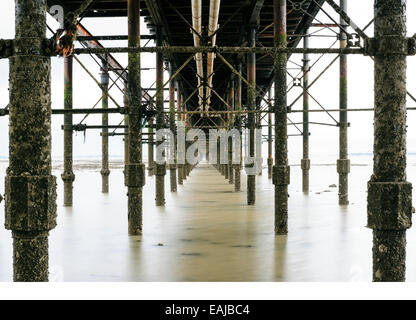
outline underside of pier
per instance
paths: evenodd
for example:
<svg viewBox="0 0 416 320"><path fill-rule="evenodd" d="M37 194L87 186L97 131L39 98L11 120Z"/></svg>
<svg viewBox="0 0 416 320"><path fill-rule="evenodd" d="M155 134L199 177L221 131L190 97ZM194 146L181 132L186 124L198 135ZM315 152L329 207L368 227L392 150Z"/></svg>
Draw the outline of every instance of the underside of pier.
<svg viewBox="0 0 416 320"><path fill-rule="evenodd" d="M412 186L406 176L406 97L414 98L406 89L406 58L416 54L416 39L407 37L406 0L374 0L374 17L366 27L360 28L348 14L347 0L47 0L15 0L16 39L0 40L0 58L10 58L10 103L0 114L9 118L9 161L5 181L5 225L13 237L13 281L49 281L49 232L57 226L57 212L64 215L63 206L70 209L78 201L74 183L78 178L73 159L73 133L101 129L102 150L100 187L103 194L127 191L127 202L117 196L114 206L123 211L125 225L114 223L114 230L125 226L125 245L130 247L128 270L123 276L117 271L117 279L136 281L252 281L318 280L327 278L319 267L285 260L286 254L305 255L291 236L317 226L307 219L315 218L324 224L323 218L309 212L303 205L315 205L311 194L309 140L311 124L336 127L339 138L339 154L335 174L338 180L337 213L350 206L349 179L351 168L348 149L348 112L374 112L374 169L368 185L367 227L373 230L372 281L406 281L406 230L411 227L412 205ZM375 104L369 109L355 109L348 106L348 55L365 55L375 66ZM73 106L73 66L76 62L100 89L102 96L92 109L78 109ZM334 63L339 64L339 107L331 110L322 106L309 90ZM53 175L51 153L51 122L61 118L56 115L63 115L64 150L61 180ZM128 27L121 35L92 35L83 24L85 18L126 18ZM61 58L65 67L63 108L51 108L51 59ZM111 138L118 135L124 136L123 174L110 166L109 152ZM154 85L149 88L142 87L143 53L152 53L155 62ZM294 168L289 165L288 139L293 136L303 138L303 156ZM74 114L101 114L102 124L94 126L74 122ZM310 75L316 63L326 54L335 57L313 80ZM334 37L332 46L318 48L309 46L313 37ZM89 56L100 65L100 75L94 75L79 56ZM331 124L312 122L308 117L314 111L330 115ZM257 255L273 255L264 266L253 267ZM303 57L296 67L298 74L294 76L288 64L295 55ZM299 193L290 188L293 177L299 177L302 187ZM263 144L267 144L267 175L263 175ZM47 13L60 22L57 29L47 25ZM310 245L317 254L325 243L322 239ZM303 278L285 270L293 265L300 268ZM129 55L126 67L115 58L116 54ZM126 42L122 47L101 45L113 40ZM120 115L120 124L109 123L109 114ZM112 87L122 91L122 101L112 96ZM333 271L329 279L351 280ZM293 100L288 96L297 86L301 93ZM293 114L302 114L302 122L296 123L291 120ZM365 29L374 24L374 36L368 36ZM157 265L165 264L179 268L171 271ZM309 102L313 99L321 109L311 109ZM111 185L117 175L117 190ZM71 279L89 279L78 274ZM295 128L298 134L292 135L289 127ZM342 256L342 251L332 250L335 255ZM340 226L342 221L331 222L333 226ZM350 254L352 249L348 246L344 255ZM116 267L114 263L108 263L109 270ZM247 259L234 258L242 253ZM333 33L320 35L321 30Z"/></svg>

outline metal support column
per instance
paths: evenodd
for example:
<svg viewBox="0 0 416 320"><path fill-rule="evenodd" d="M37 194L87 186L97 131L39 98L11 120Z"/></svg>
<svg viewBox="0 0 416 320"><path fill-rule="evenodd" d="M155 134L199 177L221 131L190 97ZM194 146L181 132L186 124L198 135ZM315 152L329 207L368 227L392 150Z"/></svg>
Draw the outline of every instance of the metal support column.
<svg viewBox="0 0 416 320"><path fill-rule="evenodd" d="M163 88L164 84L164 61L162 53L156 53L156 87L157 91L156 96L156 106L158 114L156 120L156 129L158 130L163 129L164 125L164 92ZM158 163L157 162L155 166L156 170L156 206L165 206L165 186L166 164L160 164L162 159L156 159ZM163 39L162 28L159 26L157 26L156 37L156 45L160 47L163 46ZM155 144L159 147L163 143L160 141Z"/></svg>
<svg viewBox="0 0 416 320"><path fill-rule="evenodd" d="M269 109L268 120L268 161L267 159L268 167L268 179L272 179L273 167L274 162L273 157L273 133L272 112L273 108L272 99L272 95L271 88L268 93L268 100L269 106L268 111Z"/></svg>
<svg viewBox="0 0 416 320"><path fill-rule="evenodd" d="M123 138L124 144L124 163L126 169L129 161L129 140L128 136L129 132L128 125L128 116L127 114L124 118L125 127L124 128L124 140ZM129 104L128 97L128 83L126 82L124 83L124 87L123 104L124 108L128 109ZM124 175L125 181L127 178L127 172L128 171L124 170Z"/></svg>
<svg viewBox="0 0 416 320"><path fill-rule="evenodd" d="M230 184L234 184L234 177L233 156L233 152L232 139L230 136L229 141L229 146L228 150L229 154L228 159L229 160L228 165L228 170L229 170L228 174L229 182ZM233 112L235 108L235 104L234 97L235 99L234 90L235 92L234 85L234 80L232 75L232 79L230 83L230 89L229 100L230 100L229 104L231 108L230 112ZM229 122L229 128L234 130L235 124L234 118L235 120L234 113L230 113L229 116L230 117Z"/></svg>
<svg viewBox="0 0 416 320"><path fill-rule="evenodd" d="M170 112L169 114L170 130L175 133L175 141L170 141L175 145L174 150L175 148L174 155L173 155L175 163L170 165L170 180L171 192L177 192L177 146L176 142L177 136L176 132L175 111L176 108L175 103L175 82L176 81L172 80L169 85L169 93L170 109L169 107ZM170 78L174 75L174 72L172 62L170 62L169 65Z"/></svg>
<svg viewBox="0 0 416 320"><path fill-rule="evenodd" d="M102 181L102 193L109 193L109 177L110 173L109 166L109 149L108 145L109 141L108 132L109 134L108 125L108 113L102 113L102 127L103 125L102 134L102 167L101 171ZM109 80L108 63L107 59L102 61L101 85L103 98L102 99L102 109L108 109L108 100Z"/></svg>
<svg viewBox="0 0 416 320"><path fill-rule="evenodd" d="M275 186L275 230L276 234L287 234L288 230L288 186L290 182L290 168L288 164L287 121L287 53L277 53L274 55L275 83L275 104L274 108L275 114L275 158L276 163L273 169L273 182ZM275 48L287 48L287 4L286 0L274 0L274 12Z"/></svg>
<svg viewBox="0 0 416 320"><path fill-rule="evenodd" d="M178 110L177 118L178 122L182 121L182 113L181 115L182 107L182 94L180 89L180 85L178 81L175 81L176 85L177 93L177 112ZM183 185L183 164L179 164L177 165L178 177L178 183L179 185ZM178 157L179 159L179 155L178 153Z"/></svg>
<svg viewBox="0 0 416 320"><path fill-rule="evenodd" d="M48 244L49 231L56 227L56 177L51 175L51 57L42 55L42 44L46 39L46 0L15 0L16 38L14 44L14 55L10 57L10 68L9 157L9 165L5 182L6 195L5 214L5 228L12 231L13 243L13 279L17 282L48 282L48 267L49 263Z"/></svg>
<svg viewBox="0 0 416 320"><path fill-rule="evenodd" d="M225 148L226 146L224 145L222 152L224 152L224 155L227 155L227 162L223 165L224 171L224 176L226 180L229 180L229 163L228 158L229 150ZM229 127L226 125L228 125L226 120L224 120L223 127ZM229 115L230 114L226 115L229 116Z"/></svg>
<svg viewBox="0 0 416 320"><path fill-rule="evenodd" d="M148 131L149 135L148 140L149 141L148 146L148 175L150 176L154 176L155 167L154 158L154 143L155 145L154 136L154 130L153 125L154 127L154 121L152 117L148 122L148 127L149 125Z"/></svg>
<svg viewBox="0 0 416 320"><path fill-rule="evenodd" d="M405 281L406 267L406 230L412 226L412 184L407 182L406 169L406 88L407 50L399 50L406 47L406 1L400 0L377 0L374 5L375 15L375 36L374 41L380 45L374 54L375 62L375 128L374 139L374 171L368 186L368 227L373 229L373 280L390 282L397 281Z"/></svg>
<svg viewBox="0 0 416 320"><path fill-rule="evenodd" d="M182 166L182 172L183 172L182 176L184 181L187 180L188 172L187 173L188 164L186 160L186 154L187 150L188 142L185 142L185 146L184 150L185 154L185 162ZM183 112L183 120L181 120L185 122L185 132L187 132L189 124L188 121L188 115L186 114L187 108L184 104L182 107Z"/></svg>
<svg viewBox="0 0 416 320"><path fill-rule="evenodd" d="M127 174L126 185L128 188L128 227L129 235L138 235L142 234L142 221L143 199L142 189L145 184L145 166L142 162L142 148L141 133L142 113L141 72L140 67L141 57L140 53L128 53L128 99L129 107L128 128L129 126L128 157L129 161L125 170ZM128 0L128 44L130 48L136 47L140 47L140 0Z"/></svg>
<svg viewBox="0 0 416 320"><path fill-rule="evenodd" d="M75 177L73 170L73 132L72 128L73 122L73 115L69 113L64 115L64 170L61 176L64 183L64 207L71 207L73 204L73 184ZM73 57L64 57L64 110L73 110Z"/></svg>
<svg viewBox="0 0 416 320"><path fill-rule="evenodd" d="M303 57L303 86L304 90L303 98L303 111L304 109L303 118L303 159L301 160L302 178L302 189L305 194L309 193L309 173L311 165L311 162L309 158L309 134L310 136L309 127L309 94L308 90L306 90L309 86L309 75L310 63L309 54L305 53ZM304 47L305 49L309 48L309 36L304 36Z"/></svg>
<svg viewBox="0 0 416 320"><path fill-rule="evenodd" d="M240 152L241 150L240 159L240 164L234 165L235 171L235 179L234 177L235 192L241 192L241 178L242 156L243 158L242 151L242 137L243 139L242 132L242 117L240 112L236 117L236 128L240 131L241 143ZM240 77L235 77L235 111L242 111L242 81ZM242 71L242 64L243 63L239 62L238 67L238 71L241 75Z"/></svg>
<svg viewBox="0 0 416 320"><path fill-rule="evenodd" d="M259 161L258 165L260 166L258 174L258 176L262 176L263 174L263 162L262 151L263 143L262 138L256 146L256 161ZM262 133L263 129L262 124L262 116L260 112L261 108L261 101L256 98L256 111L258 111L258 112L255 117L256 117L256 129L260 131L261 133L261 137L263 137Z"/></svg>
<svg viewBox="0 0 416 320"><path fill-rule="evenodd" d="M247 56L247 79L251 86L247 88L247 109L250 111L254 111L256 108L256 88L255 90L256 82L256 53L249 53ZM249 143L249 156L251 160L255 159L256 155L255 133L256 121L255 113L251 112L248 115ZM254 205L256 198L256 175L252 173L247 175L247 205ZM256 36L257 26L250 26L249 34L248 39L248 47L256 47ZM246 164L246 166L252 168L258 164L254 160L253 164Z"/></svg>
<svg viewBox="0 0 416 320"><path fill-rule="evenodd" d="M348 94L347 71L347 55L340 55L340 109L343 111L340 111L339 132L340 149L339 154L340 157L337 163L337 169L339 176L339 205L349 205L348 194L348 175L350 172L350 161L348 158L348 115L347 111L348 105ZM347 48L347 34L340 29L340 48ZM346 12L347 10L347 0L341 0L340 4L342 9ZM349 26L341 17L340 25L343 26L344 30Z"/></svg>

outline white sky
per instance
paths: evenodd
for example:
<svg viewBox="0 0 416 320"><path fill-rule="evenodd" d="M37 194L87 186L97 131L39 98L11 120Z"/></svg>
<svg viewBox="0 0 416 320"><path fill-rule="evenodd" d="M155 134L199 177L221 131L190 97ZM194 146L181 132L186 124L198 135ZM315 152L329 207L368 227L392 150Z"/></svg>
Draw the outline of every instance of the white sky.
<svg viewBox="0 0 416 320"><path fill-rule="evenodd" d="M373 63L369 57L349 56L349 108L373 107ZM310 153L313 162L336 162L338 151L338 128L332 127L311 125L311 140ZM349 113L351 125L349 137L349 150L352 155L359 153L372 153L373 143L373 114L369 112L363 113ZM99 89L86 73L74 62L74 108L91 108L101 96ZM339 65L338 61L316 84L311 90L311 94L315 96L324 107L331 109L338 109ZM127 33L127 18L97 19L84 19L82 22L93 35L118 35ZM101 151L101 140L99 132L91 130L86 133L85 144L83 133L78 133L74 138L74 158L92 157L99 158ZM63 108L63 60L59 58L52 58L52 108ZM350 0L348 12L352 19L362 28L373 18L373 0ZM0 39L14 38L14 0L2 0L0 4ZM63 147L63 133L61 129L64 116L53 116L53 143L52 154L55 159L62 159ZM8 104L8 61L3 58L0 62L0 109ZM8 157L8 118L3 116L0 120L0 157ZM302 154L302 137L291 137L289 145L291 163L299 164ZM409 36L416 33L416 1L408 1L408 30ZM415 58L408 58L408 90L416 96ZM110 137L110 156L122 157L123 153L122 137ZM335 56L330 55L321 60L310 73L312 81ZM416 152L416 126L409 125L408 148L410 153ZM311 47L328 47L335 40L332 38L311 38ZM149 86L155 81L155 70L143 72L142 81L143 88ZM81 56L82 60L99 80L99 69L95 62L87 56ZM142 67L154 67L155 55L145 54L142 57ZM310 121L332 123L330 118L324 114L310 114ZM100 115L90 115L86 124L101 124ZM125 42L103 41L104 46L126 46ZM110 124L118 124L121 120L121 115L110 115ZM109 92L122 104L122 96L116 88ZM127 59L125 54L115 54L116 58L126 67ZM289 104L302 90L297 87L289 96ZM409 111L409 124L415 123L416 111ZM301 114L293 114L289 117L295 122L301 122ZM325 9L338 21L337 14L326 4ZM321 13L317 18L324 22L331 22ZM302 57L298 55L291 60L301 64ZM303 106L301 99L293 109L299 109ZM74 115L74 123L78 122L83 116ZM142 22L142 33L147 34L146 26ZM408 107L416 105L408 98ZM289 133L296 133L295 129L291 127ZM313 55L311 63L319 56ZM318 107L311 101L311 108ZM53 21L48 18L48 23L53 25ZM372 36L372 27L367 32ZM334 117L338 120L338 114L334 113ZM110 108L114 106L110 100ZM265 152L267 146L263 145Z"/></svg>

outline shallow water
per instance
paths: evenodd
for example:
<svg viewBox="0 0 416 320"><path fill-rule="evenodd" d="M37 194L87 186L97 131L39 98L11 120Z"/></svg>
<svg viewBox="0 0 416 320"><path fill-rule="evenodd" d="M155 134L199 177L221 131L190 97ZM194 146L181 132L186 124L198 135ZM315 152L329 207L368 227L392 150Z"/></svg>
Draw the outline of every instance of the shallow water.
<svg viewBox="0 0 416 320"><path fill-rule="evenodd" d="M119 166L112 170L110 184L111 193L107 196L100 193L101 184L99 171L86 167L76 173L73 208L58 207L58 227L50 233L50 263L51 281L371 281L371 230L365 228L366 220L366 185L371 173L371 166L353 166L350 182L350 193L351 205L347 208L340 208L337 204L337 189L327 187L337 182L336 166L313 166L311 172L311 193L306 197L301 191L301 171L299 167L292 167L292 183L290 187L289 236L275 236L273 232L273 215L274 187L267 177L267 169L257 182L257 205L253 207L246 206L245 177L243 177L243 192L234 193L233 188L214 168L203 165L194 170L177 194L167 193L167 208L155 208L154 203L154 178L148 178L144 193L144 235L140 237L127 237L126 189L123 184L123 174ZM0 281L12 281L12 246L11 233L2 227L0 231ZM408 233L408 266L407 279L413 282L416 278L416 234L413 228ZM62 204L62 184L59 178L58 193L58 205ZM4 224L3 206L0 207L0 224ZM411 165L409 172L416 173ZM168 175L165 183L169 189ZM5 189L1 180L0 190Z"/></svg>

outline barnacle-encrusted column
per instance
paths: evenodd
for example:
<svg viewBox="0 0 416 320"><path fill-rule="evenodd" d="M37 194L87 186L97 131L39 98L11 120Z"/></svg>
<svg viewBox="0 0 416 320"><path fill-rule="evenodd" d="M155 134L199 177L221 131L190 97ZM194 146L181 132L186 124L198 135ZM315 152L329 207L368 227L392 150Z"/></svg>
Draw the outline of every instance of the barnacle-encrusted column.
<svg viewBox="0 0 416 320"><path fill-rule="evenodd" d="M287 94L286 90L287 84L287 54L284 53L274 54L275 82L275 103L274 107L275 117L275 165L273 169L273 182L275 186L275 230L276 234L287 234L288 230L288 186L290 182L290 168L288 164L287 122ZM287 44L287 4L286 0L274 0L274 12L275 48L285 48Z"/></svg>
<svg viewBox="0 0 416 320"><path fill-rule="evenodd" d="M256 82L256 53L249 53L247 56L247 79L250 85L247 89L247 108L249 112L248 117L249 141L249 157L253 160L256 156L255 130L256 122L256 118L254 112L256 108L256 88L255 90ZM248 205L254 205L256 198L256 174L253 172L247 175L247 201ZM257 26L250 26L248 38L248 47L256 47L256 34ZM251 164L246 164L246 166L252 169L257 165L256 160Z"/></svg>
<svg viewBox="0 0 416 320"><path fill-rule="evenodd" d="M129 161L129 140L128 136L129 132L128 123L128 116L127 114L124 118L124 125L125 123L124 132L124 140L123 138L124 146L124 161L125 169L127 168L127 165ZM129 103L128 100L128 84L127 80L124 84L123 105L126 110L128 110ZM126 182L127 177L127 173L124 169L124 176Z"/></svg>
<svg viewBox="0 0 416 320"><path fill-rule="evenodd" d="M69 113L64 115L64 170L61 177L64 183L64 207L71 207L73 204L73 183L75 179L75 176L73 172L73 131L72 127L73 123L73 115ZM64 109L69 110L73 109L73 57L69 56L64 58Z"/></svg>
<svg viewBox="0 0 416 320"><path fill-rule="evenodd" d="M375 14L375 37L372 41L375 59L375 114L374 171L368 186L368 226L373 229L373 281L405 281L406 241L406 229L411 228L412 202L412 185L406 181L406 67L407 44L406 33L406 1L400 0L376 0L374 4Z"/></svg>
<svg viewBox="0 0 416 320"><path fill-rule="evenodd" d="M309 158L309 134L310 136L309 127L309 92L307 89L309 86L309 74L310 64L309 54L305 53L303 56L303 90L304 88L303 98L303 157L301 161L302 177L302 189L304 193L309 193L309 173L311 165L311 162ZM307 49L309 48L309 35L304 37L304 48Z"/></svg>
<svg viewBox="0 0 416 320"><path fill-rule="evenodd" d="M156 106L157 110L156 127L157 130L163 129L165 123L164 118L164 74L163 53L156 53L156 91L157 89L156 98ZM166 164L161 162L162 159L157 159L156 158L157 162L155 166L156 170L155 174L156 176L156 206L165 206L165 186ZM163 46L163 36L161 27L157 27L156 34L156 44L159 48ZM163 143L160 141L155 144L159 146Z"/></svg>
<svg viewBox="0 0 416 320"><path fill-rule="evenodd" d="M175 133L175 141L171 141L174 145L174 150L175 150L173 155L170 156L174 158L174 164L170 164L170 182L171 192L177 192L177 147L176 140L177 136L176 132L175 111L176 108L175 103L175 82L176 81L172 80L169 85L169 95L170 109L169 107L170 112L169 114L170 130ZM170 77L174 76L174 70L172 62L170 61L169 66Z"/></svg>
<svg viewBox="0 0 416 320"><path fill-rule="evenodd" d="M153 177L155 168L154 167L154 142L155 144L154 135L154 121L152 117L148 122L148 134L149 132L148 141L148 175Z"/></svg>
<svg viewBox="0 0 416 320"><path fill-rule="evenodd" d="M347 69L347 55L340 55L340 106L340 110L339 133L340 148L339 153L340 157L337 163L337 169L339 176L339 205L349 205L348 194L348 175L350 172L350 161L348 158L348 112L346 111L348 106L348 96ZM347 34L341 30L340 33L340 48L347 48ZM345 11L347 10L347 0L341 0L340 4L342 9ZM341 18L340 24L343 26L344 30L348 27L347 23Z"/></svg>
<svg viewBox="0 0 416 320"><path fill-rule="evenodd" d="M126 185L128 188L128 231L131 236L142 234L142 215L143 203L142 190L145 184L145 166L142 161L142 140L141 136L142 124L142 105L140 59L140 53L128 53L128 106L129 104L128 121L129 132L128 141L128 163L125 170L127 174ZM128 44L130 48L140 46L140 0L128 0Z"/></svg>
<svg viewBox="0 0 416 320"><path fill-rule="evenodd" d="M49 231L56 226L56 177L51 175L51 89L50 82L51 78L50 57L43 55L43 48L42 44L46 37L46 0L15 0L16 24L16 36L13 55L10 59L10 99L9 166L5 183L6 191L5 224L7 229L12 230L13 244L14 282L48 282L48 241Z"/></svg>
<svg viewBox="0 0 416 320"><path fill-rule="evenodd" d="M267 161L268 165L268 179L272 179L273 167L274 163L273 156L273 132L272 113L273 109L271 95L272 97L271 88L268 93L268 104L269 102L268 111L269 111L268 116L268 157Z"/></svg>
<svg viewBox="0 0 416 320"><path fill-rule="evenodd" d="M108 144L109 140L108 133L109 133L108 126L108 114L103 112L102 117L102 127L103 125L102 134L102 167L101 171L102 181L102 193L109 193L109 177L110 173L109 166L109 149ZM102 62L101 84L102 90L102 109L108 109L108 99L109 81L109 77L108 62L106 58Z"/></svg>
<svg viewBox="0 0 416 320"><path fill-rule="evenodd" d="M234 165L235 171L234 183L235 187L235 192L241 191L241 178L242 156L242 142L243 137L242 132L242 116L239 112L236 116L236 127L240 133L241 144L240 151L240 164ZM240 77L235 77L235 111L242 111L242 81ZM242 71L242 64L240 61L238 64L238 71L241 75Z"/></svg>

